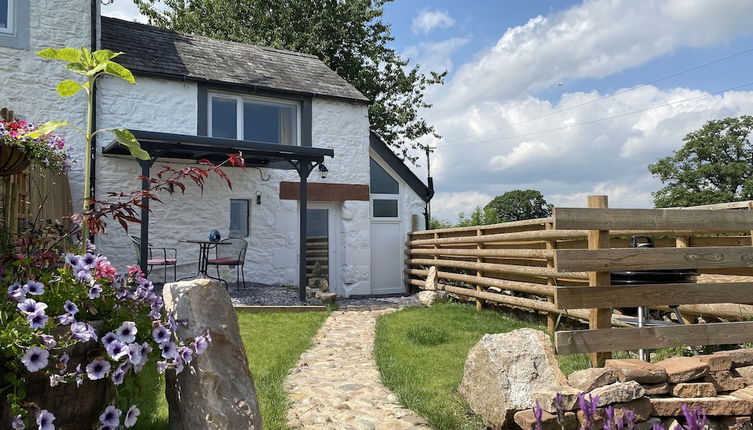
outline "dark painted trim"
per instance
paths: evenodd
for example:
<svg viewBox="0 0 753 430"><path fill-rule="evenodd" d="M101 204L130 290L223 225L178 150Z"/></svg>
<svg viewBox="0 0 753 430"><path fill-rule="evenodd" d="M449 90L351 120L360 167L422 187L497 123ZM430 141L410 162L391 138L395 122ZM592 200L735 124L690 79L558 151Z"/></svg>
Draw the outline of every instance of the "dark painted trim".
<svg viewBox="0 0 753 430"><path fill-rule="evenodd" d="M301 121L300 140L301 146L313 146L312 133L312 99L309 97L305 97L301 102Z"/></svg>
<svg viewBox="0 0 753 430"><path fill-rule="evenodd" d="M197 121L197 136L208 136L208 89L206 84L202 83L198 83L197 100L197 112L198 116Z"/></svg>
<svg viewBox="0 0 753 430"><path fill-rule="evenodd" d="M0 33L0 46L17 49L30 50L30 0L16 0L14 4L13 22L14 30L13 34Z"/></svg>
<svg viewBox="0 0 753 430"><path fill-rule="evenodd" d="M197 126L197 135L202 136L208 136L208 93L213 91L231 93L238 95L247 95L274 98L283 100L299 102L300 107L301 122L300 139L300 146L312 147L312 99L310 96L272 91L261 89L251 88L234 85L211 85L199 81L197 95L198 99Z"/></svg>
<svg viewBox="0 0 753 430"><path fill-rule="evenodd" d="M360 184L352 184L330 183L308 182L307 187L308 201L325 201L329 202L344 201L369 201L370 197L368 185ZM279 198L282 200L299 200L300 194L299 184L295 182L282 181L280 184Z"/></svg>
<svg viewBox="0 0 753 430"><path fill-rule="evenodd" d="M388 146L378 135L371 131L369 138L370 148L386 162L408 185L424 201L428 203L433 196L433 193L405 164Z"/></svg>

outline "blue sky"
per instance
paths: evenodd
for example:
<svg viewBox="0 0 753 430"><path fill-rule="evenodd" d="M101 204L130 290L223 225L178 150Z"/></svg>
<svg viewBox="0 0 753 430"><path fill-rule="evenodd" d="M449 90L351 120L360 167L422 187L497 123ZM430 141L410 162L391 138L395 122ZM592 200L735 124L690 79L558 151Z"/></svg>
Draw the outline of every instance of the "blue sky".
<svg viewBox="0 0 753 430"><path fill-rule="evenodd" d="M426 95L435 107L423 113L444 138L423 141L438 148L431 158L437 193L432 206L435 216L453 221L461 211L467 213L508 190L530 188L540 190L548 200L558 206L584 206L588 194L608 194L612 207L652 207L651 193L662 185L648 173L647 165L681 147L683 136L711 119L753 113L753 29L748 18L753 15L753 2L734 0L594 0L576 1L510 0L438 1L398 0L385 6L384 20L392 25L394 48L427 70L450 70L444 86L432 88ZM129 0L116 0L114 5L103 7L103 14L132 19L137 15ZM422 178L426 174L423 165L415 170Z"/></svg>

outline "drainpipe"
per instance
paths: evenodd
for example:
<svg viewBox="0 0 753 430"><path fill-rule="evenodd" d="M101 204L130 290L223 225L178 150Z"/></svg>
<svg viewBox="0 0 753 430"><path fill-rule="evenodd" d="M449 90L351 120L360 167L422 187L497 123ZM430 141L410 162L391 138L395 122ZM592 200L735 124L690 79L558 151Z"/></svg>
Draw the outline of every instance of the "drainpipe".
<svg viewBox="0 0 753 430"><path fill-rule="evenodd" d="M91 12L90 16L91 34L90 43L92 52L97 49L98 43L97 27L99 11L99 0L91 0ZM96 137L95 137L91 154L90 185L90 194L92 198L96 198L95 190L96 190L96 165L97 152ZM97 130L97 98L96 83L91 89L93 98L92 127L93 130ZM94 237L90 238L94 243Z"/></svg>

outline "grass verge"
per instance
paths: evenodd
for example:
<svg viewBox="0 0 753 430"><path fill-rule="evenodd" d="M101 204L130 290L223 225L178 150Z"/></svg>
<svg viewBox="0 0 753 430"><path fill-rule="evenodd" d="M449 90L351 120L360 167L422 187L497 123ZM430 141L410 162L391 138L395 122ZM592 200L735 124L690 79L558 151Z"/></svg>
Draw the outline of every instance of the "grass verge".
<svg viewBox="0 0 753 430"><path fill-rule="evenodd" d="M286 420L288 401L284 388L284 382L289 370L294 366L298 358L310 345L312 338L329 314L328 312L272 313L258 313L238 312L238 318L241 336L243 340L254 380L263 421L263 429L282 430L287 429ZM164 394L164 377L157 374L155 366L152 364L139 374L138 383L139 387L133 387L138 393L141 412L138 428L146 430L168 430L168 409Z"/></svg>
<svg viewBox="0 0 753 430"><path fill-rule="evenodd" d="M462 304L444 304L426 308L410 308L381 317L377 323L374 353L384 384L398 395L404 405L420 414L437 430L474 430L483 428L480 419L472 414L457 391L462 378L464 364L469 350L484 334L507 332L521 328L543 328L503 316L491 310L477 312L473 306ZM561 368L565 374L588 367L588 357L584 355L558 356Z"/></svg>

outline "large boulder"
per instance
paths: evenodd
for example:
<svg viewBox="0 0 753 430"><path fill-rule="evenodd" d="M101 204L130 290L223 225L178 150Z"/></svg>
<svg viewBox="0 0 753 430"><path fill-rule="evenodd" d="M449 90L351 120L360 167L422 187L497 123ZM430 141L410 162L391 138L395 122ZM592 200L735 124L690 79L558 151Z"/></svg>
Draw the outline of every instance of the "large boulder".
<svg viewBox="0 0 753 430"><path fill-rule="evenodd" d="M473 411L482 417L485 424L494 429L514 428L514 414L518 411L531 408L533 404L532 392L558 385L567 385L567 379L559 368L548 336L542 331L531 329L520 329L508 333L500 334L487 334L471 349L465 364L463 377L459 391Z"/></svg>
<svg viewBox="0 0 753 430"><path fill-rule="evenodd" d="M202 279L172 283L165 286L163 293L166 310L177 320L188 320L187 327L179 326L177 333L182 338L192 338L202 335L208 330L213 341L203 354L195 357L179 375L169 371L166 376L166 391L169 409L169 426L170 430L229 429L261 429L261 419L256 394L243 343L240 336L237 318L227 291L217 281Z"/></svg>

